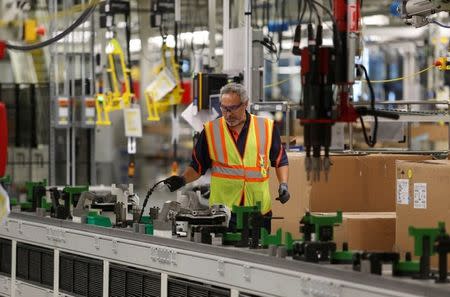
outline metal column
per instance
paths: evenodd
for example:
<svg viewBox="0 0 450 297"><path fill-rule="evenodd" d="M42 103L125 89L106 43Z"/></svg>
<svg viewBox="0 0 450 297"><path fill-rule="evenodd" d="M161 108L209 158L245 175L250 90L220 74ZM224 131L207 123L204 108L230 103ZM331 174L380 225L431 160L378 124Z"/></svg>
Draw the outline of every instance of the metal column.
<svg viewBox="0 0 450 297"><path fill-rule="evenodd" d="M245 0L244 14L245 26L245 61L244 80L244 84L251 104L252 98L252 38L251 15L251 0Z"/></svg>
<svg viewBox="0 0 450 297"><path fill-rule="evenodd" d="M215 55L216 43L215 39L216 31L216 0L208 0L208 17L209 39L209 67L213 69L213 73L216 64Z"/></svg>

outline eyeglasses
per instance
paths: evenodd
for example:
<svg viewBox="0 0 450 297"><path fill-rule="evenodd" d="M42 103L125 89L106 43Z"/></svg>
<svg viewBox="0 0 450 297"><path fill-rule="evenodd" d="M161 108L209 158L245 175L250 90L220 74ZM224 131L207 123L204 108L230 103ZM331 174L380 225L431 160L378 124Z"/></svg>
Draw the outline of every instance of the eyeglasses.
<svg viewBox="0 0 450 297"><path fill-rule="evenodd" d="M240 108L243 104L244 103L240 103L240 104L228 106L223 106L225 105L220 104L220 108L222 112L230 112L230 113L235 111Z"/></svg>

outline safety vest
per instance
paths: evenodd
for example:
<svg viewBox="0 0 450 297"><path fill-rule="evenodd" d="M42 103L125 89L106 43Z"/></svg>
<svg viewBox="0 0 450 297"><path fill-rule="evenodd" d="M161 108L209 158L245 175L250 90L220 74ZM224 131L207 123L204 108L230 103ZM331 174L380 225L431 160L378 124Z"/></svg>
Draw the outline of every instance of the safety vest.
<svg viewBox="0 0 450 297"><path fill-rule="evenodd" d="M211 189L209 201L210 205L220 204L225 205L231 209L233 205L240 205L242 195L244 195L244 206L255 206L257 202L261 202L261 213L265 214L271 210L271 199L269 189L268 177L270 161L269 156L272 140L273 121L262 117L250 115L250 120L244 154L242 158L233 137L228 128L225 119L222 117L205 124L205 129L210 157L212 161L211 176Z"/></svg>

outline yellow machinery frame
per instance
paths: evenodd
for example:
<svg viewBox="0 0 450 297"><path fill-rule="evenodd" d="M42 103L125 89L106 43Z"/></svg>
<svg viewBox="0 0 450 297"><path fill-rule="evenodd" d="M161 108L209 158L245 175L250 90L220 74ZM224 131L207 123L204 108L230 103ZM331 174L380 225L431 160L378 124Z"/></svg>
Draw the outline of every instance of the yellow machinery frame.
<svg viewBox="0 0 450 297"><path fill-rule="evenodd" d="M148 114L147 121L160 121L159 111L166 111L169 106L179 104L181 101L184 90L181 85L181 81L179 73L179 65L175 59L175 53L174 49L167 46L164 41L161 50L161 63L155 67L153 71L156 76L158 74L162 71L167 67L166 56L167 52L169 53L170 71L174 78L175 78L176 84L175 88L160 100L158 101L153 100L150 95L146 90L144 93L145 97L147 106Z"/></svg>
<svg viewBox="0 0 450 297"><path fill-rule="evenodd" d="M110 79L110 85L111 91L96 94L96 102L97 118L96 125L110 125L111 123L109 116L109 113L113 111L122 109L126 107L129 107L132 102L134 95L131 91L129 76L131 71L127 67L125 63L125 55L119 43L116 39L111 39L106 48L108 67L106 70ZM125 89L121 92L118 78L116 70L115 59L119 59L121 71L125 85Z"/></svg>

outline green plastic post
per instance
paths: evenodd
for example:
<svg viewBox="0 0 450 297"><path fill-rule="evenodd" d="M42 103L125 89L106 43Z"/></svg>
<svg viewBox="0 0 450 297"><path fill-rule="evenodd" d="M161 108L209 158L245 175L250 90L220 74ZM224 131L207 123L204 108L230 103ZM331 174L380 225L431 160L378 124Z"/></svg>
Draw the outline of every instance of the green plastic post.
<svg viewBox="0 0 450 297"><path fill-rule="evenodd" d="M302 241L299 239L293 239L293 237L291 233L289 232L285 232L285 240L284 240L286 248L287 251L291 251L293 250L293 246L294 242L298 241Z"/></svg>
<svg viewBox="0 0 450 297"><path fill-rule="evenodd" d="M149 216L142 216L141 221L140 223L147 224L153 224L153 219Z"/></svg>
<svg viewBox="0 0 450 297"><path fill-rule="evenodd" d="M414 237L414 256L423 256L423 238L428 235L429 240L430 248L429 246L430 255L434 255L435 253L433 246L435 241L439 234L445 230L445 222L438 222L438 228L416 228L412 226L409 226L409 235Z"/></svg>
<svg viewBox="0 0 450 297"><path fill-rule="evenodd" d="M153 235L154 233L154 229L153 224L145 224L145 234L149 235Z"/></svg>
<svg viewBox="0 0 450 297"><path fill-rule="evenodd" d="M52 205L51 203L48 203L46 199L42 199L41 201L41 205L40 207L48 211L51 209Z"/></svg>
<svg viewBox="0 0 450 297"><path fill-rule="evenodd" d="M46 187L47 185L47 180L45 179L41 182L26 182L25 184L27 191L27 201L31 202L32 200L33 192L33 188L36 186L42 186Z"/></svg>
<svg viewBox="0 0 450 297"><path fill-rule="evenodd" d="M260 202L258 202L256 206L239 206L233 205L232 210L232 212L236 214L236 228L237 230L241 230L243 229L244 219L244 214L246 213L250 214L256 212L260 212L261 207L260 206Z"/></svg>
<svg viewBox="0 0 450 297"><path fill-rule="evenodd" d="M265 248L269 246L270 245L276 245L278 246L282 245L282 229L280 228L277 230L275 235L270 235L266 229L265 228L261 228L261 245Z"/></svg>

